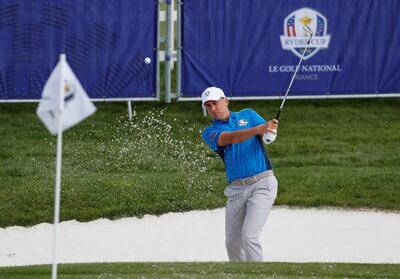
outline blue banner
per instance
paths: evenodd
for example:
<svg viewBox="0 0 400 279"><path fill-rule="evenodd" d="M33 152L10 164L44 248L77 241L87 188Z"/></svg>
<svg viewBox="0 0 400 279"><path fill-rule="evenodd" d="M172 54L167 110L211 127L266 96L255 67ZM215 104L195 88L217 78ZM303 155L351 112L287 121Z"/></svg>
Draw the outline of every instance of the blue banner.
<svg viewBox="0 0 400 279"><path fill-rule="evenodd" d="M139 98L156 98L156 55L158 8L154 1L141 0L1 0L0 8L0 100L22 100L39 99L44 85L57 62L61 52L66 53L68 62L91 98L99 98L103 99L122 98L132 99ZM152 63L147 64L143 61L147 57L151 58Z"/></svg>
<svg viewBox="0 0 400 279"><path fill-rule="evenodd" d="M400 1L395 0L252 0L184 0L182 15L182 68L181 97L198 97L205 88L211 85L221 87L229 97L275 97L284 95L309 37L303 26L309 26L314 33L290 93L291 96L347 96L356 95L375 96L379 94L400 92L400 53L398 49L400 42L400 22L398 14L400 10Z"/></svg>

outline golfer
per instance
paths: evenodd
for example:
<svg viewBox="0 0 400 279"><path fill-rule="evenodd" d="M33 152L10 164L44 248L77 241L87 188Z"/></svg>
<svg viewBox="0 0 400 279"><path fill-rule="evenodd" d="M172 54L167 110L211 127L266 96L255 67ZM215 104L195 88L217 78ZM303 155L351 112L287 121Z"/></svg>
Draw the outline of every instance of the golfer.
<svg viewBox="0 0 400 279"><path fill-rule="evenodd" d="M252 109L247 109L237 112L231 112L228 107L229 102L221 88L209 87L202 94L202 104L213 119L213 123L203 131L202 137L209 147L218 154L225 164L226 174L228 185L223 193L228 198L225 210L225 241L227 253L230 261L263 261L263 253L259 238L270 211L277 195L277 180L273 174L272 167L261 138L266 132L277 133L278 121L274 119L267 122Z"/></svg>

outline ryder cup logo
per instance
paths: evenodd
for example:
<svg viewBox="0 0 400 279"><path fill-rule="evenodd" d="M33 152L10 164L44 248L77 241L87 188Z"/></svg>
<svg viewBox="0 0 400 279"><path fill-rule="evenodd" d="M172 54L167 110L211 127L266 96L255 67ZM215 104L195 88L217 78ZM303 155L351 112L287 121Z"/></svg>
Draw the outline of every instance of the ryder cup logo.
<svg viewBox="0 0 400 279"><path fill-rule="evenodd" d="M65 92L64 98L65 104L66 104L73 99L76 91L75 88L74 84L71 83L67 80L65 80L64 83L64 94Z"/></svg>
<svg viewBox="0 0 400 279"><path fill-rule="evenodd" d="M282 48L291 51L297 56L301 58L304 49L307 45L309 38L309 33L305 30L307 26L311 29L313 35L308 48L303 59L306 60L316 54L321 49L328 48L330 40L330 35L327 34L327 20L325 16L315 10L308 8L302 8L293 12L285 18L284 25L284 35L280 36Z"/></svg>
<svg viewBox="0 0 400 279"><path fill-rule="evenodd" d="M246 126L248 122L244 119L240 119L238 122L239 126Z"/></svg>

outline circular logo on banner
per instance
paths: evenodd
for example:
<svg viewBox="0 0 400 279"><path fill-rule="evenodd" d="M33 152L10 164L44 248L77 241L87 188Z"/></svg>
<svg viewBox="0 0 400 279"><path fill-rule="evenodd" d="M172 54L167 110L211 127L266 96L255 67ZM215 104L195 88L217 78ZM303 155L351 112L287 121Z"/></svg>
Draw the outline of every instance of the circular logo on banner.
<svg viewBox="0 0 400 279"><path fill-rule="evenodd" d="M302 8L293 12L286 17L284 21L284 35L280 36L281 44L283 49L292 51L297 56L301 58L305 47L306 47L309 39L309 35L306 31L305 26L309 27L313 33L312 38L303 59L306 60L313 56L321 49L328 48L330 40L330 35L327 34L327 21L326 17L317 11L309 8Z"/></svg>

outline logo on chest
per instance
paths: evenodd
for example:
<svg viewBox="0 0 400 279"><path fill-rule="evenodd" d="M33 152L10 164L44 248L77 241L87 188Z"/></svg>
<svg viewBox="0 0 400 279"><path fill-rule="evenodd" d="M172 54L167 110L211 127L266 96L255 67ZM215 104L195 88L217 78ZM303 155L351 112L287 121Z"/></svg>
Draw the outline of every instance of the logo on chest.
<svg viewBox="0 0 400 279"><path fill-rule="evenodd" d="M240 119L238 122L238 125L241 127L245 126L249 123L244 119Z"/></svg>

